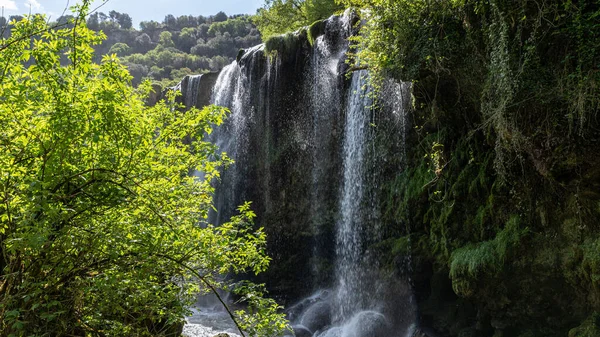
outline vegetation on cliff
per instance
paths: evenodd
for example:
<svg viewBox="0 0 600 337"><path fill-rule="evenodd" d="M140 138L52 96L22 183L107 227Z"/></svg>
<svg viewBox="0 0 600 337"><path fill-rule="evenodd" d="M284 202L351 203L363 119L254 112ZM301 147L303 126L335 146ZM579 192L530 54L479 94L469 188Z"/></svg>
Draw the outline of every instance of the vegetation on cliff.
<svg viewBox="0 0 600 337"><path fill-rule="evenodd" d="M87 29L84 23L90 1L76 7L71 27L50 27L42 15L28 16L12 24L11 37L0 40L0 281L0 334L4 336L72 335L77 336L123 336L178 335L184 318L197 293L226 289L239 294L249 305L250 313L238 312L236 316L241 327L254 335L275 334L286 326L275 302L262 297L262 288L243 283L233 284L218 276L230 273L258 273L264 271L270 260L265 254L265 234L252 225L254 215L248 204L241 205L237 216L216 229L205 221L212 204L211 180L219 177L219 168L230 164L231 160L203 138L226 117L226 109L214 107L174 114L173 96L149 108L142 103L152 87L146 82L134 89L128 69L114 56L104 56L99 64L93 62L94 47L102 42L104 35ZM204 179L190 176L190 172L202 172Z"/></svg>
<svg viewBox="0 0 600 337"><path fill-rule="evenodd" d="M389 172L383 178L385 191L380 198L386 226L383 246L390 262L397 261L392 256L411 254L422 323L450 336L594 336L598 330L597 315L600 309L598 242L600 238L600 174L598 116L600 105L600 1L556 1L456 0L452 1L356 0L338 0L343 6L355 8L362 18L360 35L353 38L355 52L349 58L356 68L369 68L376 88L380 88L386 78L412 82L414 104L409 116L412 127L407 136L407 158L402 172ZM261 29L266 36L287 31L272 18L273 26ZM261 16L278 15L278 8L268 1ZM376 148L385 149L387 140L382 138ZM276 4L292 6L295 2L282 2ZM311 24L305 21L289 28Z"/></svg>
<svg viewBox="0 0 600 337"><path fill-rule="evenodd" d="M364 21L361 35L354 40L359 47L358 58L380 79L389 77L413 83L414 108L411 116L413 129L409 135L407 168L390 179L386 204L389 226L403 228L404 235L409 235L417 272L425 286L416 282L424 322L449 335L472 336L537 336L592 335L577 332L596 330L576 327L590 324L592 313L600 311L595 246L600 234L598 226L600 215L598 133L600 42L600 3L596 1L374 1L346 0L345 5L360 7Z"/></svg>

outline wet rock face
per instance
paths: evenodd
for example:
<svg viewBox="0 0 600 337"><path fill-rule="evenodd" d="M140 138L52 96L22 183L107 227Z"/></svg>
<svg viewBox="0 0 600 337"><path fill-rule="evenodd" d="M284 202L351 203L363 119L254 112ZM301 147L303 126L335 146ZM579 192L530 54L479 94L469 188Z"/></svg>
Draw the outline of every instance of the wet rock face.
<svg viewBox="0 0 600 337"><path fill-rule="evenodd" d="M295 337L312 337L313 335L312 331L305 327L300 325L301 326L297 325L292 327L294 334Z"/></svg>
<svg viewBox="0 0 600 337"><path fill-rule="evenodd" d="M314 286L313 263L318 259L325 269L331 260L332 247L325 247L315 256L313 248L317 240L330 244L333 240L331 227L333 223L340 162L338 156L340 144L340 134L332 134L331 128L318 129L316 125L338 125L342 117L335 113L318 123L312 113L310 83L312 48L304 35L293 37L286 46L285 52L279 51L270 54L260 47L247 50L237 62L225 68L213 94L213 103L227 106L231 111L231 115L221 131L216 131L217 142L237 163L223 174L222 184L218 185L215 200L219 213L212 216L215 223L222 223L232 215L237 205L247 200L252 201L252 207L258 215L258 225L263 226L268 236L268 254L274 259L268 271L259 276L257 281L266 283L274 296L292 301L311 291ZM317 218L315 212L313 171L315 154L326 159L328 180L319 182L319 211L323 215ZM345 79L341 77L333 86L343 85ZM326 225L321 227L314 225L316 220ZM324 140L315 142L316 133Z"/></svg>
<svg viewBox="0 0 600 337"><path fill-rule="evenodd" d="M186 75L181 82L174 87L174 89L180 91L183 95L176 97L176 102L183 104L188 109L193 107L200 108L211 104L212 89L220 73L205 73L207 74L193 75Z"/></svg>
<svg viewBox="0 0 600 337"><path fill-rule="evenodd" d="M207 73L202 75L202 79L203 83L198 87L195 107L201 108L211 103L210 101L212 94L212 89L218 77L219 73Z"/></svg>
<svg viewBox="0 0 600 337"><path fill-rule="evenodd" d="M252 201L252 209L258 214L258 225L264 227L268 237L268 253L274 260L267 272L260 275L258 281L267 283L272 294L277 296L296 297L311 286L308 262L310 261L311 243L309 191L311 187L311 180L305 168L311 167L310 150L304 140L308 137L305 125L309 123L303 85L307 54L310 50L307 45L284 57L280 55L269 61L263 50L247 51L241 58L237 75L233 79L232 99L225 103L231 111L231 115L224 128L228 130L226 150L237 162L225 173L216 193L217 207L220 211L217 223L223 222L232 215L237 205L245 201Z"/></svg>

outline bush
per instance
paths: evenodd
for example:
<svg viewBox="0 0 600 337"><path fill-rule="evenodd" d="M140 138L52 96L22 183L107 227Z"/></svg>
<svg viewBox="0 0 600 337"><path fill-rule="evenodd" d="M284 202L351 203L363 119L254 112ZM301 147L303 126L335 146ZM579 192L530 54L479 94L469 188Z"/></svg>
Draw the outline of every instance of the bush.
<svg viewBox="0 0 600 337"><path fill-rule="evenodd" d="M147 81L135 90L129 83L132 77L116 57L105 56L100 64L92 64L93 46L101 43L101 37L80 23L72 29L50 29L44 16L30 16L16 24L11 39L0 48L0 59L3 64L0 85L0 156L2 199L0 207L0 334L4 336L47 335L85 335L146 336L177 330L197 294L231 286L216 276L229 273L262 272L270 260L264 255L265 237L263 231L252 226L254 215L247 202L239 208L240 214L223 226L216 228L205 222L213 199L211 181L219 175L217 168L230 164L231 160L202 138L227 115L224 108L193 109L183 114L174 112L173 96L153 107L144 106L144 98L152 89ZM274 302L248 294L257 315L239 314L238 321L245 330L260 326L284 330L286 325ZM65 51L71 64L61 68L58 60ZM77 15L84 18L90 1L84 3ZM192 171L203 172L205 181L188 175ZM30 36L39 30L44 36ZM25 65L31 58L33 66Z"/></svg>

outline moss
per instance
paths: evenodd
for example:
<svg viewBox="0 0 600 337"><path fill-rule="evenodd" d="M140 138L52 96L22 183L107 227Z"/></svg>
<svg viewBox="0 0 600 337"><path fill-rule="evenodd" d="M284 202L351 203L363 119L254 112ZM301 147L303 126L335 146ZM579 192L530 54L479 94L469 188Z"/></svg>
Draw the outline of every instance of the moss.
<svg viewBox="0 0 600 337"><path fill-rule="evenodd" d="M581 265L582 274L584 281L592 286L596 293L600 292L600 237L595 239L590 239L586 240L582 246L583 254L583 259Z"/></svg>
<svg viewBox="0 0 600 337"><path fill-rule="evenodd" d="M527 228L521 229L519 225L519 218L513 215L507 223L504 229L499 232L493 240L482 242L472 245L468 245L458 249L453 252L450 259L450 274L455 292L459 295L469 295L472 293L467 284L474 282L479 278L486 275L490 276L494 276L504 268L505 263L509 256L511 250L517 246L521 240L528 232Z"/></svg>
<svg viewBox="0 0 600 337"><path fill-rule="evenodd" d="M325 33L326 24L326 20L319 20L317 21L316 21L308 27L307 32L307 37L310 44L312 46L317 38Z"/></svg>
<svg viewBox="0 0 600 337"><path fill-rule="evenodd" d="M505 336L564 336L593 310L600 310L600 176L597 107L600 72L580 71L578 67L592 69L578 56L594 54L600 40L595 36L591 47L582 52L575 47L587 45L586 39L577 41L572 34L591 22L586 19L598 13L597 6L560 6L539 10L534 6L502 2L473 2L452 14L458 8L435 3L420 17L420 25L408 25L412 13L385 12L375 28L387 32L398 27L384 44L379 40L367 41L363 60L378 55L383 63L371 62L372 69L388 66L386 73L403 80L414 80L414 112L410 114L413 130L408 133L406 166L386 188L383 218L397 227L389 244L390 252L402 252L406 227L413 237L413 262L416 248L432 273L451 276L449 283L464 302L472 303L477 310L471 321L501 329ZM433 141L444 145L438 173L426 155L431 154ZM595 327L583 324L570 337L600 335ZM446 304L459 307L452 299L436 299L436 316ZM415 263L415 270L424 274L430 271ZM516 219L530 227L533 234L518 225ZM541 20L551 16L562 24ZM432 55L442 55L437 62L431 62ZM443 24L444 34L439 34L438 24ZM452 321L442 326L449 331ZM555 17L554 10L565 15ZM510 213L520 215L509 219Z"/></svg>
<svg viewBox="0 0 600 337"><path fill-rule="evenodd" d="M410 237L408 236L404 236L394 240L392 247L392 254L397 255L409 255L411 252L411 244Z"/></svg>
<svg viewBox="0 0 600 337"><path fill-rule="evenodd" d="M579 326L570 330L567 337L595 337L600 336L600 316L598 313L594 313Z"/></svg>
<svg viewBox="0 0 600 337"><path fill-rule="evenodd" d="M287 57L295 53L302 44L302 40L306 40L306 33L307 35L305 28L298 31L270 37L270 38L265 41L265 50L266 54L270 57L280 56L283 57Z"/></svg>

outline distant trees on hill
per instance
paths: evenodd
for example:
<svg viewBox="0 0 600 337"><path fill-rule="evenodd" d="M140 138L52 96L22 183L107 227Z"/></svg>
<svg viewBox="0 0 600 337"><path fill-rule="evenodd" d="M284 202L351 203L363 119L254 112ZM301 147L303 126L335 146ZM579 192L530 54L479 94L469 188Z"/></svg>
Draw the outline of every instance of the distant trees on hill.
<svg viewBox="0 0 600 337"><path fill-rule="evenodd" d="M217 71L231 62L241 48L248 48L261 42L260 34L248 15L227 16L223 11L213 16L202 16L184 15L177 17L167 14L162 22L152 21L141 21L139 30L131 29L131 17L126 14L111 11L108 16L103 13L96 13L88 18L88 27L97 31L102 30L107 36L107 40L98 47L96 58L108 53L114 53L121 57L128 66L136 84L144 78L148 78L161 82L164 86L180 80L185 74Z"/></svg>
<svg viewBox="0 0 600 337"><path fill-rule="evenodd" d="M97 12L87 16L87 27L95 31L102 31L108 38L96 47L95 61L100 61L103 55L112 54L119 56L128 67L134 78L132 82L136 85L146 78L159 82L164 86L174 84L187 74L217 71L233 61L239 50L261 43L261 35L251 20L249 15L239 15L229 16L223 12L210 16L202 16L184 15L180 16L166 15L162 22L152 21L141 21L139 30L132 27L133 20L129 14L110 11L109 13ZM0 16L0 32L5 38L10 36L11 23L12 19L21 20L22 16L12 16L7 19ZM52 25L72 26L74 18L71 14L59 17Z"/></svg>

